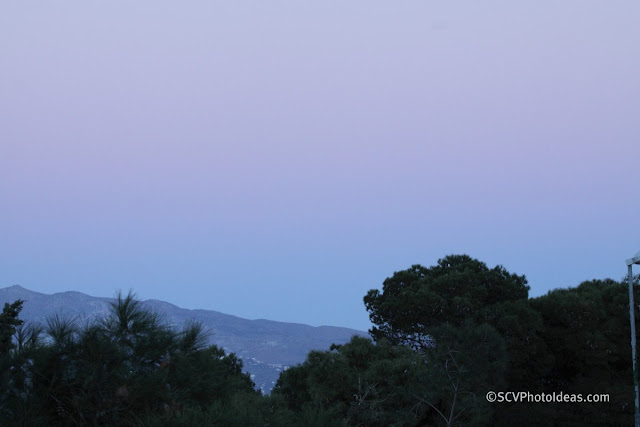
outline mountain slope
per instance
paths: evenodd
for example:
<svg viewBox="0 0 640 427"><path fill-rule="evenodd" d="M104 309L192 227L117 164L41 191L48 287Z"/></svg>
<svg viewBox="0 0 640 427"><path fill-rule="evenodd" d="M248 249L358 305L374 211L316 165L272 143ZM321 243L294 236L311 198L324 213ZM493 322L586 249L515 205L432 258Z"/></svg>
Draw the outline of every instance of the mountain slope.
<svg viewBox="0 0 640 427"><path fill-rule="evenodd" d="M265 392L270 392L283 368L303 362L310 350L327 350L332 343L341 344L346 342L354 335L367 335L363 332L346 328L325 326L315 327L307 325L264 320L250 320L210 310L192 310L180 308L172 304L156 300L147 300L142 302L144 306L159 314L172 325L179 328L186 320L195 320L201 322L205 328L211 332L210 343L223 348L228 352L233 352L243 359L246 371L251 374L257 386ZM25 301L20 317L26 321L46 324L46 317L57 314L76 319L81 322L106 316L109 311L109 303L113 299L91 296L78 292L69 291L50 295L31 291L18 285L0 289L0 304L21 299Z"/></svg>

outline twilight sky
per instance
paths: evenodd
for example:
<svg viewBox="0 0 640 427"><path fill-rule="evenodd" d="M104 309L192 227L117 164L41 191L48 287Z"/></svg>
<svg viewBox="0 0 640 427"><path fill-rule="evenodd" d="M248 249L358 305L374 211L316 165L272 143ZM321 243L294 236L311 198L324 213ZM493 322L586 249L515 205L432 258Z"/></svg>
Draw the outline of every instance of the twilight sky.
<svg viewBox="0 0 640 427"><path fill-rule="evenodd" d="M623 278L626 260L640 250L640 4L636 1L320 1L142 1L74 2L4 1L0 7L0 287L17 284L45 293L73 290L110 297L119 289L133 289L140 297L162 299L187 308L205 308L245 317L368 329L370 323L361 298L392 273L418 263L429 266L448 253L463 253L527 276L533 297L592 278Z"/></svg>

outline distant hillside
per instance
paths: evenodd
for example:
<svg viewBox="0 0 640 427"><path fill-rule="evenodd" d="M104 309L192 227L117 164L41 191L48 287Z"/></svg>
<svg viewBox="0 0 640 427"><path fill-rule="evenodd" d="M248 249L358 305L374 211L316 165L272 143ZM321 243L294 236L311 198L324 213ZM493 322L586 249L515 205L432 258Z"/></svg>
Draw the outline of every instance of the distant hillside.
<svg viewBox="0 0 640 427"><path fill-rule="evenodd" d="M244 360L245 370L251 374L257 386L267 393L271 391L280 373L285 367L302 363L310 350L327 350L332 343L342 344L348 341L354 335L368 335L364 332L346 328L325 326L315 327L307 325L264 320L249 320L211 310L192 310L180 308L172 304L156 300L147 300L142 303L148 308L164 317L172 326L180 327L185 321L193 319L200 322L211 332L210 343L215 344L229 352L233 352ZM45 323L46 318L57 313L80 321L104 317L108 312L111 299L91 296L78 292L69 291L50 295L31 291L18 285L0 289L0 305L20 299L26 301L20 316L24 321Z"/></svg>

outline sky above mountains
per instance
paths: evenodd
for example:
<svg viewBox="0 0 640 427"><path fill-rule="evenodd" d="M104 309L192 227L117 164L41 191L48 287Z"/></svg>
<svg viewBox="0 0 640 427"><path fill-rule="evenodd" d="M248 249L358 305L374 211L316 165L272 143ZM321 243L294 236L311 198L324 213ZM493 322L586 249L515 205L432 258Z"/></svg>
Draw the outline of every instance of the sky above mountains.
<svg viewBox="0 0 640 427"><path fill-rule="evenodd" d="M361 298L392 273L418 263L428 266L449 253L463 253L528 277L532 296L594 278L622 278L626 271L624 260L640 250L639 132L640 92L640 5L634 1L608 2L583 1L341 2L176 2L144 0L98 4L76 1L60 3L4 2L0 13L0 287L18 284L39 292L79 291L98 296L111 296L119 289L133 289L143 298L162 299L187 308L205 308L246 317L367 329L370 324Z"/></svg>

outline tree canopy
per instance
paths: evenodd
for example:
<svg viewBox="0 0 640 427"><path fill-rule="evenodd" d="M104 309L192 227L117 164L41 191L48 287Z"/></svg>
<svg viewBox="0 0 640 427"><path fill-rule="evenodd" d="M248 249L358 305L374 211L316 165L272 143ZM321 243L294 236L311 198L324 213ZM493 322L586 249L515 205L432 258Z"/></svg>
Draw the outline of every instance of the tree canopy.
<svg viewBox="0 0 640 427"><path fill-rule="evenodd" d="M174 330L155 314L145 309L130 295L118 295L107 318L79 325L72 320L55 316L47 321L46 327L26 330L13 329L16 344L9 345L6 360L8 367L4 372L9 374L1 393L0 418L2 424L67 426L76 425L180 425L186 417L191 419L232 421L239 401L248 405L261 397L248 375L242 372L242 362L233 354L227 354L215 346L207 346L206 334L198 323L187 324L180 330ZM17 325L15 320L20 304L16 303L5 310L13 321L1 324ZM264 414L259 403L251 412L262 423Z"/></svg>
<svg viewBox="0 0 640 427"><path fill-rule="evenodd" d="M633 390L629 338L628 285L610 279L585 281L575 288L553 290L542 296L529 298L526 277L511 273L501 266L491 267L466 255L448 255L429 268L417 265L395 273L363 298L373 324L370 339L356 336L348 343L310 352L304 363L283 371L271 395L261 396L248 375L242 372L241 359L207 343L207 334L197 322L176 330L155 314L144 309L132 295L118 295L107 318L81 323L54 315L45 325L23 324L19 316L23 301L6 304L0 317L0 425L44 425L59 426L94 425L153 426L164 425L365 426L584 425L628 425L633 418ZM577 403L487 402L487 391L526 391L532 393L609 394L609 402ZM636 277L635 298L640 301Z"/></svg>
<svg viewBox="0 0 640 427"><path fill-rule="evenodd" d="M365 307L369 312L371 322L375 325L370 331L375 340L383 337L396 344L410 345L417 349L427 349L430 345L430 336L426 331L431 327L438 326L445 323L455 326L462 326L471 321L478 323L490 308L500 303L526 300L529 288L525 276L513 275L501 266L490 269L482 262L465 255L449 255L438 261L437 265L427 268L420 265L414 265L409 269L397 272L383 282L382 291L375 289L370 290L364 298Z"/></svg>

